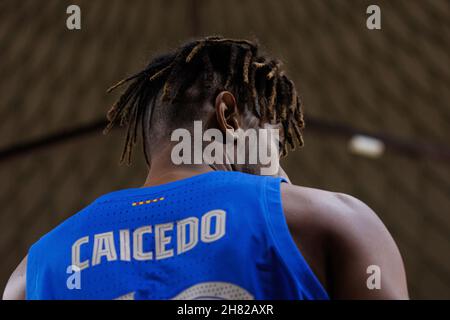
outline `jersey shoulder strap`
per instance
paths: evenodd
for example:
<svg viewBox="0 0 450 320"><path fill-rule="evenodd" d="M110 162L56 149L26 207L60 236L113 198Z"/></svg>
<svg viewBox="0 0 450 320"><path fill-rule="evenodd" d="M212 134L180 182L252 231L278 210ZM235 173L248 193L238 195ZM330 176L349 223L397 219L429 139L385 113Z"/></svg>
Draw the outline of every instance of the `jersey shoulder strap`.
<svg viewBox="0 0 450 320"><path fill-rule="evenodd" d="M268 227L268 231L276 249L285 265L286 269L292 274L292 278L296 283L297 287L301 288L301 291L305 299L329 299L329 296L316 276L304 258L294 241L289 230L287 222L283 211L281 195L281 183L288 182L283 178L277 178L267 177L265 184L265 215Z"/></svg>

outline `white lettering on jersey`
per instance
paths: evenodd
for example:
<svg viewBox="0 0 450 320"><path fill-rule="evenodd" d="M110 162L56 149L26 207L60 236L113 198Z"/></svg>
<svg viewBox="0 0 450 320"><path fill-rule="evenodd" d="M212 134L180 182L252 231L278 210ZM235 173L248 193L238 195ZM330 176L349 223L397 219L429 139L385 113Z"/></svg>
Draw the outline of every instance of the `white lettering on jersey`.
<svg viewBox="0 0 450 320"><path fill-rule="evenodd" d="M109 262L118 260L118 255L115 244L115 237L118 237L119 260L124 261L131 261L132 259L138 261L156 260L170 258L176 255L185 253L193 249L200 243L212 243L222 238L226 233L226 211L218 209L205 213L200 219L196 217L190 217L174 222L169 222L155 225L154 228L150 225L141 226L133 231L129 229L122 229L118 231L112 231L93 235L94 239L93 244L91 261L88 259L80 262L82 250L87 250L91 237L85 236L75 241L72 247L72 264L83 270L91 266L95 266L104 262ZM154 242L149 238L154 236Z"/></svg>
<svg viewBox="0 0 450 320"><path fill-rule="evenodd" d="M169 231L173 229L173 223L167 223L163 224L159 224L155 226L155 232L156 258L157 260L174 256L173 249L168 249L167 250L166 245L170 243L171 239L171 237L166 235L166 231Z"/></svg>
<svg viewBox="0 0 450 320"><path fill-rule="evenodd" d="M94 237L94 245L92 259L92 266L99 264L101 261L102 257L106 257L107 261L112 261L117 260L117 255L114 243L114 236L112 231L107 233L96 234Z"/></svg>
<svg viewBox="0 0 450 320"><path fill-rule="evenodd" d="M125 229L126 230L120 230L119 235L120 233L120 260L123 261L131 261L130 252L130 234L129 230Z"/></svg>
<svg viewBox="0 0 450 320"><path fill-rule="evenodd" d="M76 266L81 270L85 269L89 267L89 260L86 260L82 262L80 260L81 253L80 252L80 248L82 244L86 244L89 242L89 238L90 237L86 236L77 240L72 246L72 265Z"/></svg>
<svg viewBox="0 0 450 320"><path fill-rule="evenodd" d="M133 258L140 261L151 260L153 259L153 253L151 252L144 252L143 243L143 235L147 233L149 234L153 231L152 230L151 226L144 226L135 230L133 234Z"/></svg>
<svg viewBox="0 0 450 320"><path fill-rule="evenodd" d="M201 224L202 228L201 233L201 240L206 243L212 242L217 240L224 236L225 232L225 223L226 215L225 211L221 210L213 210L203 215ZM211 233L212 220L215 216L215 229L214 233Z"/></svg>
<svg viewBox="0 0 450 320"><path fill-rule="evenodd" d="M197 245L198 241L198 226L199 222L198 218L194 217L190 217L177 222L177 254L181 254L190 250ZM188 226L189 230L189 242L187 242L187 234L186 230Z"/></svg>

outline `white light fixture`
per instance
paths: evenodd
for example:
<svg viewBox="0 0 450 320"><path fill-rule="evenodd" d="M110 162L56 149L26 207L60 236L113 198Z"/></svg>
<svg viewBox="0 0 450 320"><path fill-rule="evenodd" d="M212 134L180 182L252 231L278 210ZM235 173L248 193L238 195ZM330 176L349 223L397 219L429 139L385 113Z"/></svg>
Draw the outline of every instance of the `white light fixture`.
<svg viewBox="0 0 450 320"><path fill-rule="evenodd" d="M372 158L376 158L380 157L384 153L385 147L384 143L380 140L369 136L361 135L354 135L350 140L348 146L349 150L353 153L359 155Z"/></svg>

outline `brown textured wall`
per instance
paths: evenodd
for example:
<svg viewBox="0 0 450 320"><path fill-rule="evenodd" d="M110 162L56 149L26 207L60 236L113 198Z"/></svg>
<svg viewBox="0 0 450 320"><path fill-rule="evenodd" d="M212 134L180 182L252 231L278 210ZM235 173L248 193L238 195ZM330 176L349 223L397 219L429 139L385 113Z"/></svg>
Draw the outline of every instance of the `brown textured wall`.
<svg viewBox="0 0 450 320"><path fill-rule="evenodd" d="M5 0L0 3L0 149L92 122L102 117L115 97L104 94L110 84L141 67L151 55L197 35L221 34L225 36L257 38L268 51L283 60L303 96L308 119L318 119L377 133L396 136L412 143L440 144L448 146L450 111L450 60L450 9L448 0L423 1L415 0L375 1L382 9L382 31L368 31L365 26L365 9L372 1L281 0L273 1L201 1L133 0L62 1ZM370 159L348 153L347 138L312 126L306 130L306 147L290 155L284 164L293 181L299 184L353 194L369 204L379 215L393 234L405 259L411 294L415 298L450 298L450 171L448 162L424 156L416 157L389 149L380 159ZM117 131L107 138L97 132L47 148L43 148L0 161L0 256L0 287L4 286L8 276L32 243L41 235L103 193L116 189L140 185L145 177L145 167L137 161L131 168L116 166L123 140ZM69 31L65 28L66 6L79 3L82 11L82 31Z"/></svg>

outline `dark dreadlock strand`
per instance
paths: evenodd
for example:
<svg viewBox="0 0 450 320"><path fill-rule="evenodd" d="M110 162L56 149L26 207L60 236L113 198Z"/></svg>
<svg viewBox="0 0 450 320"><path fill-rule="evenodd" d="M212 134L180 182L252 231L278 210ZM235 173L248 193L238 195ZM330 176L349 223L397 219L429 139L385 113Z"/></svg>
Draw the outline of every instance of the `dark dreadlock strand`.
<svg viewBox="0 0 450 320"><path fill-rule="evenodd" d="M297 93L295 89L295 87L291 79L290 81L286 76L285 78L288 86L288 91L291 93L289 111L292 113L294 113L297 106Z"/></svg>
<svg viewBox="0 0 450 320"><path fill-rule="evenodd" d="M249 47L253 50L256 50L257 46L253 43L247 40L229 39L218 37L209 37L204 40L208 42L213 42L227 44L231 46L235 46L237 45L241 47Z"/></svg>
<svg viewBox="0 0 450 320"><path fill-rule="evenodd" d="M159 77L164 75L164 74L170 70L171 65L172 66L171 64L163 68L149 77L149 80L150 82L155 80L159 78Z"/></svg>
<svg viewBox="0 0 450 320"><path fill-rule="evenodd" d="M288 98L287 93L286 76L282 75L277 83L277 116L278 114L280 120L285 121L287 117L288 102L287 99Z"/></svg>
<svg viewBox="0 0 450 320"><path fill-rule="evenodd" d="M303 130L305 126L305 124L303 116L303 112L301 102L299 97L297 95L296 102L296 107L294 113L294 119L296 120L293 120L294 124L294 129L300 146L303 146L304 144L303 136L301 130Z"/></svg>
<svg viewBox="0 0 450 320"><path fill-rule="evenodd" d="M138 83L134 83L128 87L126 91L114 105L110 109L107 114L107 118L109 122L107 126L104 131L104 133L108 133L112 128L115 124L116 125L118 121L120 126L124 124L123 120L125 115L124 110L126 105L128 105L129 100L133 97L137 87Z"/></svg>
<svg viewBox="0 0 450 320"><path fill-rule="evenodd" d="M202 42L198 42L198 43L192 50L188 55L186 58L186 63L189 63L198 52L204 47L206 43L205 41L200 41Z"/></svg>
<svg viewBox="0 0 450 320"><path fill-rule="evenodd" d="M270 67L267 63L264 63L264 59L260 59L263 61L253 63L253 70L254 74L252 76L253 80L252 87L255 95L256 93L259 110L259 117L263 117L266 119L271 119L271 116L269 114L268 108L263 108L261 113L261 106L269 106L268 98L267 89L268 82L266 78L267 71L264 71Z"/></svg>
<svg viewBox="0 0 450 320"><path fill-rule="evenodd" d="M270 69L269 73L266 76L269 80L276 76L278 72L281 65L279 61L276 61L274 60L269 63Z"/></svg>
<svg viewBox="0 0 450 320"><path fill-rule="evenodd" d="M263 67L267 66L267 64L260 62L254 62L253 64L255 68L255 69L259 69Z"/></svg>
<svg viewBox="0 0 450 320"><path fill-rule="evenodd" d="M284 81L284 90L286 94L286 98L287 102L286 107L286 114L287 132L285 132L288 142L292 150L296 149L294 141L296 139L299 145L303 147L303 140L301 132L304 126L303 119L296 123L296 116L297 108L301 107L299 103L298 96L294 86L293 82L284 75L282 77ZM302 109L298 109L299 115L301 110Z"/></svg>
<svg viewBox="0 0 450 320"><path fill-rule="evenodd" d="M276 105L277 103L277 94L278 82L280 81L279 72L279 67L280 65L278 61L271 61L268 65L268 73L266 74L266 78L267 80L271 80L271 86L269 98L268 113L270 121L273 121L277 119Z"/></svg>
<svg viewBox="0 0 450 320"><path fill-rule="evenodd" d="M146 123L147 119L149 118L148 115L149 112L152 112L154 105L155 98L151 98L149 105L149 108L145 108L143 112L143 114L140 120L141 120L141 129L142 127L141 133L141 137L142 141L146 141L147 137L146 130L145 131ZM148 166L150 167L151 162L150 161L149 153L147 149L147 145L143 142L143 151L145 160ZM151 114L150 117L151 119Z"/></svg>
<svg viewBox="0 0 450 320"><path fill-rule="evenodd" d="M174 100L174 95L177 91L173 86L177 85L181 85L181 83L176 81L184 66L182 62L186 59L187 51L193 50L190 48L185 49L178 53L173 62L170 72L166 81L163 88L162 100L169 102Z"/></svg>
<svg viewBox="0 0 450 320"><path fill-rule="evenodd" d="M133 146L136 144L140 125L143 141L148 138L145 131L149 129L148 119L152 118L153 110L158 103L164 102L168 106L200 77L205 98L211 96L214 90L223 89L233 92L239 105L247 104L254 114L263 121L282 123L285 138L280 143L281 154L286 156L288 146L293 150L296 141L302 147L303 141L302 132L304 125L302 105L294 86L293 82L283 75L280 69L280 62L258 54L258 45L250 41L229 39L218 37L208 37L203 39L190 42L173 52L155 58L141 71L120 81L108 89L109 92L125 84L129 83L128 87L109 111L107 117L109 122L104 131L106 134L114 125L127 126L126 138L121 160L130 164ZM144 141L144 151L148 164L151 158L147 154ZM161 100L155 99L161 91Z"/></svg>
<svg viewBox="0 0 450 320"><path fill-rule="evenodd" d="M304 144L303 138L301 130L302 128L297 125L296 124L293 119L292 121L291 119L292 123L293 121L292 126L294 129L295 134L299 144L299 146L303 146Z"/></svg>
<svg viewBox="0 0 450 320"><path fill-rule="evenodd" d="M244 83L249 84L249 74L250 60L252 56L252 52L249 50L248 50L245 55L244 59L243 70L243 79Z"/></svg>
<svg viewBox="0 0 450 320"><path fill-rule="evenodd" d="M289 146L291 150L295 150L294 137L292 134L292 130L290 127L290 126L289 122L283 122L282 125L283 123L284 140L282 145L281 148L282 151L281 156L285 156L287 155L286 151L288 150L288 146Z"/></svg>
<svg viewBox="0 0 450 320"><path fill-rule="evenodd" d="M229 62L229 72L227 80L225 86L226 89L229 89L232 81L234 77L235 69L236 62L238 53L238 48L234 46L230 48L231 52Z"/></svg>
<svg viewBox="0 0 450 320"><path fill-rule="evenodd" d="M120 161L124 163L124 159L128 165L131 163L132 149L136 142L136 136L137 124L136 120L138 119L139 107L138 101L140 100L140 96L137 93L132 96L131 101L129 105L130 107L125 109L123 119L121 120L121 124L127 123L128 125L125 145L122 153ZM142 87L143 83L139 82L139 87ZM137 89L136 92L140 92Z"/></svg>
<svg viewBox="0 0 450 320"><path fill-rule="evenodd" d="M269 99L267 108L268 114L270 121L274 120L276 115L274 109L276 101L276 95L277 91L276 91L278 79L275 77L274 76L271 80L271 86Z"/></svg>
<svg viewBox="0 0 450 320"><path fill-rule="evenodd" d="M155 70L159 67L164 64L164 60L160 58L156 58L150 67L127 78L120 81L108 89L107 92L110 92L120 86L132 80L135 80L127 89L121 96L118 101L114 104L108 112L107 117L109 123L105 129L103 133L108 133L113 126L117 124L121 126L126 125L129 121L129 117L130 111L134 106L134 102L139 92L138 86L140 86L144 80L146 74ZM157 78L158 73L162 72L166 69L164 68L153 74L155 75L150 78L150 82ZM132 104L129 100L133 100Z"/></svg>
<svg viewBox="0 0 450 320"><path fill-rule="evenodd" d="M304 129L305 125L303 111L303 107L299 96L297 94L296 101L296 107L294 113L295 120L300 129Z"/></svg>
<svg viewBox="0 0 450 320"><path fill-rule="evenodd" d="M250 48L246 48L242 54L241 61L241 74L239 86L241 93L239 98L243 105L247 107L247 109L255 113L255 104L253 100L253 87L250 85L253 83L253 79L251 79L253 68L251 61L253 55Z"/></svg>
<svg viewBox="0 0 450 320"><path fill-rule="evenodd" d="M250 66L250 78L249 89L251 92L251 97L256 115L259 118L261 118L261 110L260 101L259 101L257 88L256 81L255 76L256 78L256 69L255 67L252 63Z"/></svg>
<svg viewBox="0 0 450 320"><path fill-rule="evenodd" d="M123 85L125 83L130 81L135 78L140 76L142 73L142 71L141 71L127 78L123 79L119 81L118 82L107 89L107 93L108 93L112 91L118 87Z"/></svg>
<svg viewBox="0 0 450 320"><path fill-rule="evenodd" d="M208 55L204 55L202 60L204 64L205 70L203 80L203 84L205 88L209 89L215 84L214 73L213 67L210 59Z"/></svg>

